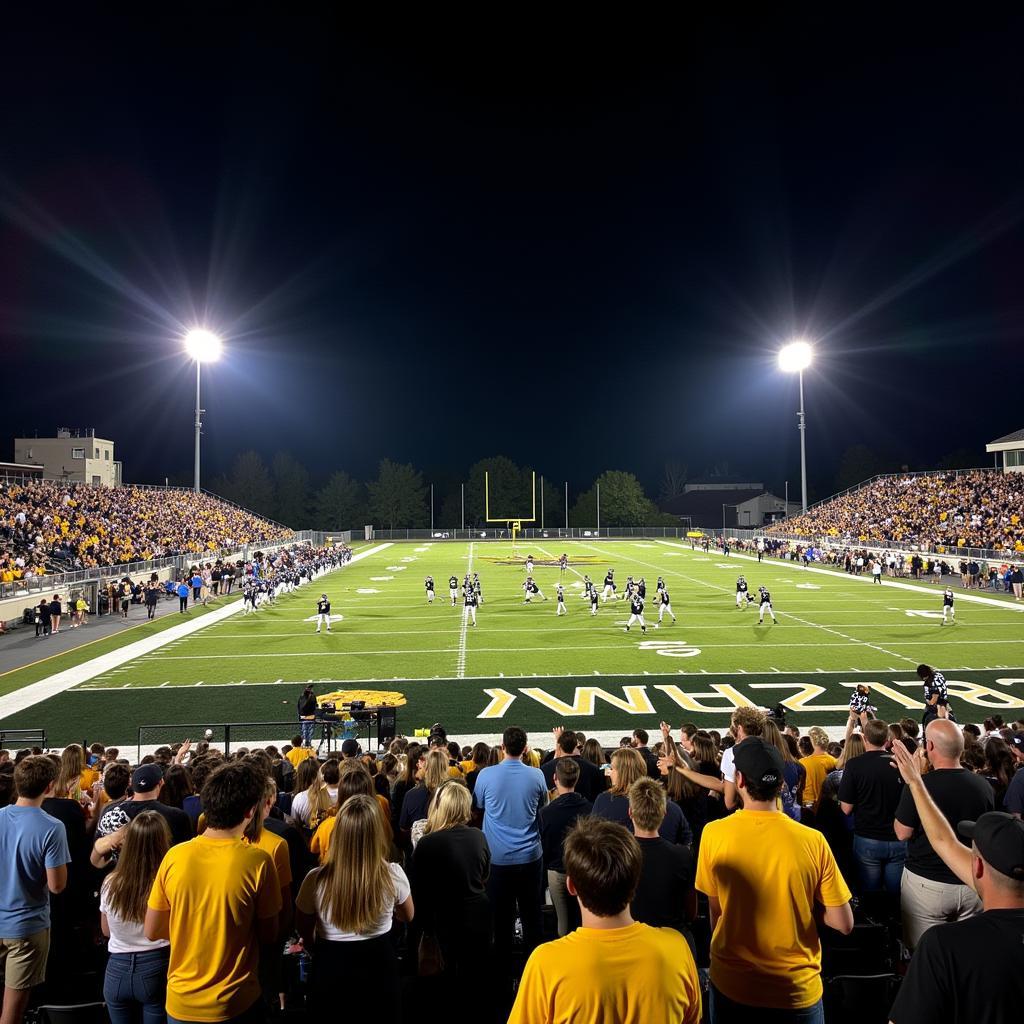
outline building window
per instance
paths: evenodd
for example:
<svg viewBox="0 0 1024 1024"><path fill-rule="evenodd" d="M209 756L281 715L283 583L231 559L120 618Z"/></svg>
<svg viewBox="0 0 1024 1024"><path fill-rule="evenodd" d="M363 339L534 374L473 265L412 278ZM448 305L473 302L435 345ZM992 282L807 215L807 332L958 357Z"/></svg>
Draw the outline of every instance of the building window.
<svg viewBox="0 0 1024 1024"><path fill-rule="evenodd" d="M80 447L78 448L72 448L72 459L85 459L85 452L84 448Z"/></svg>
<svg viewBox="0 0 1024 1024"><path fill-rule="evenodd" d="M110 459L110 450L108 449L104 449L104 459L107 461L111 460Z"/></svg>
<svg viewBox="0 0 1024 1024"><path fill-rule="evenodd" d="M1010 450L1005 452L1005 467L1017 467L1024 466L1024 450Z"/></svg>

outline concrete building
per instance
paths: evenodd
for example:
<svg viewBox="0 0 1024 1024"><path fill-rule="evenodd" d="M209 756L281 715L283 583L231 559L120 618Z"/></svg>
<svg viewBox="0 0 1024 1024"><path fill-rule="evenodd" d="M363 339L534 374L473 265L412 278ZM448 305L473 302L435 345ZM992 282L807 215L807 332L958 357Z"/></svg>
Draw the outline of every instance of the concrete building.
<svg viewBox="0 0 1024 1024"><path fill-rule="evenodd" d="M114 445L112 441L96 437L94 428L71 430L63 427L58 429L56 437L15 438L15 463L43 467L43 479L106 486L119 486L122 481L122 465L114 457Z"/></svg>
<svg viewBox="0 0 1024 1024"><path fill-rule="evenodd" d="M990 453L1001 453L1001 462L1004 473L1019 472L1024 472L1024 428L990 442L986 446L986 451Z"/></svg>

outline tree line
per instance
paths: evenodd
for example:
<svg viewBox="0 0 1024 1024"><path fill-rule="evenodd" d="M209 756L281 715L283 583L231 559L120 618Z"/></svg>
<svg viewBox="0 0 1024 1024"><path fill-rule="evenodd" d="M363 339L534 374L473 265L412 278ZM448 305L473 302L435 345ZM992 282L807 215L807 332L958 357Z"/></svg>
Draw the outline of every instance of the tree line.
<svg viewBox="0 0 1024 1024"><path fill-rule="evenodd" d="M296 529L346 530L370 524L382 529L430 527L430 483L412 464L381 460L374 480L359 481L343 470L335 471L321 487L314 487L307 469L291 453L279 452L267 463L256 451L246 451L237 456L229 472L212 480L210 490L236 503ZM466 528L483 526L486 514L484 476L487 471L491 517L530 518L532 468L519 466L508 457L497 456L474 463L463 482L448 476L434 482L434 528L459 529L463 521L463 485ZM586 491L570 496L569 527L593 527L597 524L598 495L600 491L600 522L603 526L678 525L678 519L660 512L633 473L613 469L600 474ZM565 487L536 475L536 521L540 526L542 505L546 527L565 526Z"/></svg>

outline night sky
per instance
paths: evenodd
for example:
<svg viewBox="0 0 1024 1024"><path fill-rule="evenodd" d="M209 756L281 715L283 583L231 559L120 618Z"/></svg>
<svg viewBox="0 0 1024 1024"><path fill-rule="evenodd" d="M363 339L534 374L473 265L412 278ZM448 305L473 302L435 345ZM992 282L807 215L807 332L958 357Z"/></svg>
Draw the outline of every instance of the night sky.
<svg viewBox="0 0 1024 1024"><path fill-rule="evenodd" d="M985 23L956 20L830 19L820 14L662 23L401 22L373 32L319 17L213 16L177 7L165 21L99 16L6 30L0 72L0 337L3 351L0 459L11 458L13 435L85 425L114 440L131 482L190 472L193 371L179 347L183 327L202 322L225 335L227 357L204 374L206 477L226 470L239 450L292 451L317 477L339 468L366 479L385 455L442 476L498 452L580 488L605 468L634 470L654 495L666 460L684 462L693 476L722 465L777 486L799 483L796 382L775 370L776 347L795 332L816 341L818 360L806 379L812 488L828 494L845 447L862 442L894 461L925 468L959 447L988 464L983 443L1024 425L1019 383L1024 365L1024 62L1020 58L1022 18L992 11Z"/></svg>

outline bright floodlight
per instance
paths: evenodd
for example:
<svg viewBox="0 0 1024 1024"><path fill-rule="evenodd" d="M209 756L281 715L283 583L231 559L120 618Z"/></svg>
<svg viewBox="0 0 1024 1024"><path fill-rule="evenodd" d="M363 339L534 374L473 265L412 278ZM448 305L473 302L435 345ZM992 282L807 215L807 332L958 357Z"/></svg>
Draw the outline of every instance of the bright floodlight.
<svg viewBox="0 0 1024 1024"><path fill-rule="evenodd" d="M813 353L811 345L802 340L795 340L781 349L778 356L780 369L785 372L799 372L805 369L811 364Z"/></svg>
<svg viewBox="0 0 1024 1024"><path fill-rule="evenodd" d="M222 349L221 339L211 331L201 328L196 328L189 331L185 338L185 347L190 357L197 362L211 362L216 360L220 357Z"/></svg>

